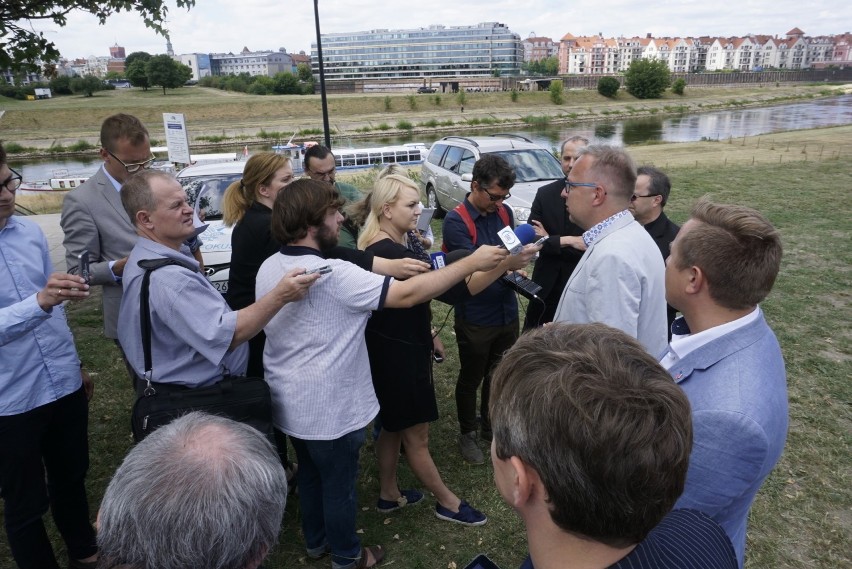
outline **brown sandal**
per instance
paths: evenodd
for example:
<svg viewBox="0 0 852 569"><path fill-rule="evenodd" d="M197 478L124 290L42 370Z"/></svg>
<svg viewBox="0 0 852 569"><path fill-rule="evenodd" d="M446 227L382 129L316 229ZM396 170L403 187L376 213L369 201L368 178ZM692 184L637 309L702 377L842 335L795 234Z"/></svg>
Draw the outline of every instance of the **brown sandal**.
<svg viewBox="0 0 852 569"><path fill-rule="evenodd" d="M381 546L373 546L369 547L362 547L360 559L355 569L369 569L376 566L384 560L385 556L385 552ZM374 562L372 565L368 565L368 553L372 555Z"/></svg>

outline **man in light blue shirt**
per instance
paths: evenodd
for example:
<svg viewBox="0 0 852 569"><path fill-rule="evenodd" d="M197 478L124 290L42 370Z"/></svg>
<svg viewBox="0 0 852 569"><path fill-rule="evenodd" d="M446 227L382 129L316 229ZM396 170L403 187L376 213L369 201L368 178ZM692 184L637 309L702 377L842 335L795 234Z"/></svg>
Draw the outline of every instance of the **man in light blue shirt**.
<svg viewBox="0 0 852 569"><path fill-rule="evenodd" d="M91 396L91 381L82 369L61 302L89 297L88 286L82 277L63 273L53 273L45 237L36 223L14 216L16 193L22 178L7 166L5 152L0 145L0 283L0 407L0 492L4 501L5 524L12 556L19 567L59 569L41 518L50 505L56 525L64 539L72 568L93 567L97 556L95 534L88 517L88 506L84 482L88 467L87 398Z"/></svg>
<svg viewBox="0 0 852 569"><path fill-rule="evenodd" d="M267 294L251 305L238 311L231 310L222 296L199 270L199 263L187 254L183 244L195 231L192 208L187 203L186 193L172 174L147 169L125 181L121 194L122 203L139 237L129 256L123 274L123 292L118 321L118 338L130 365L139 379L145 374L140 325L140 295L144 270L138 265L139 261L168 259L177 263L157 269L151 274L149 296L151 319L152 381L194 387L210 386L227 375L245 375L248 355L248 341L288 302L302 298L319 275L305 275L303 269L291 271Z"/></svg>
<svg viewBox="0 0 852 569"><path fill-rule="evenodd" d="M779 271L782 254L780 234L761 213L746 207L716 204L701 200L695 205L689 219L674 240L666 269L666 294L668 302L684 315L672 324L673 339L661 362L688 396L693 414L694 440L684 492L676 507L699 509L711 517L724 528L733 544L741 567L744 560L748 514L755 495L780 458L786 439L788 424L788 404L784 360L777 340L758 305L769 293Z"/></svg>

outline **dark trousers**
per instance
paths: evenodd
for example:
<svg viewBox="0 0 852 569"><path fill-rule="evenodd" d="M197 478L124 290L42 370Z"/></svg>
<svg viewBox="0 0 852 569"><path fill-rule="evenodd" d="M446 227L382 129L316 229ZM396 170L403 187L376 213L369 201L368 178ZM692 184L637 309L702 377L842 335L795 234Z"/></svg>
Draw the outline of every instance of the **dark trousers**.
<svg viewBox="0 0 852 569"><path fill-rule="evenodd" d="M89 520L89 511L84 481L89 464L87 430L88 407L82 386L77 392L22 414L0 417L0 493L4 501L5 526L13 557L20 569L59 569L42 520L49 506L56 525L65 542L70 559L85 559L97 551L95 532Z"/></svg>
<svg viewBox="0 0 852 569"><path fill-rule="evenodd" d="M480 384L482 385L480 404L481 426L485 431L491 428L488 412L491 373L494 367L498 363L504 352L514 344L519 334L517 320L507 325L490 327L474 325L457 318L454 327L457 339L460 363L460 367L455 394L461 434L477 430L476 406L477 394Z"/></svg>

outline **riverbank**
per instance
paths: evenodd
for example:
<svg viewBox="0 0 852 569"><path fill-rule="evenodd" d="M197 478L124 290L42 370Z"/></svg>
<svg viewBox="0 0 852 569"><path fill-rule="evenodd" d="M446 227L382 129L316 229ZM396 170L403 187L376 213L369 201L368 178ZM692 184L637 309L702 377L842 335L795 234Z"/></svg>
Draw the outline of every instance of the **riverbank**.
<svg viewBox="0 0 852 569"><path fill-rule="evenodd" d="M639 100L622 91L612 100L588 90L567 91L562 105L553 105L547 92L519 92L513 101L512 93L465 93L463 106L458 95L448 94L419 95L334 95L329 98L332 137L335 142L382 137L414 136L432 139L446 134L499 127L508 129L553 124L579 124L593 121L650 116L681 115L725 109L764 106L834 96L852 91L852 85L833 86L796 84L714 88L688 88L682 97L668 92L660 100ZM225 92L196 86L169 91L167 95L135 89L102 92L91 98L67 97L37 101L15 101L4 99L0 104L6 111L0 119L4 142L37 150L12 155L16 158L93 156L95 151L53 153L48 150L58 145L68 147L80 141L97 146L98 125L106 115L116 112L129 112L138 116L148 127L155 142L163 143L162 112L180 112L185 114L193 150L222 149L267 144L296 134L297 140L322 139L320 99L317 95L274 97Z"/></svg>
<svg viewBox="0 0 852 569"><path fill-rule="evenodd" d="M852 125L784 132L758 136L714 141L638 145L627 147L637 164L654 165L665 170L675 167L715 167L722 168L739 165L776 165L781 169L792 163L807 162L817 163L835 161L852 163ZM17 196L17 203L39 213L56 213L60 211L64 194L57 195ZM349 181L366 189L371 177L360 172L343 172L337 175L342 180ZM419 176L419 166L408 169L415 177Z"/></svg>

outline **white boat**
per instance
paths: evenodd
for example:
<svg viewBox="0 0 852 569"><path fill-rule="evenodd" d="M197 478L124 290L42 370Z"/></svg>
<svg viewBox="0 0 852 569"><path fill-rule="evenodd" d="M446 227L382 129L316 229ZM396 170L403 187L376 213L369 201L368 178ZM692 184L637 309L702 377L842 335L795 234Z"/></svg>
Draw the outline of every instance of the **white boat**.
<svg viewBox="0 0 852 569"><path fill-rule="evenodd" d="M23 182L18 191L22 195L43 195L53 193L65 193L77 187L87 180L90 176L86 174L77 174L71 175L65 170L57 170L49 180L43 180ZM246 147L243 151L235 152L190 155L194 165L242 161L247 157L248 151ZM156 160L152 163L151 168L172 173L176 172L175 165L167 160ZM152 153L164 152L166 147L152 147Z"/></svg>
<svg viewBox="0 0 852 569"><path fill-rule="evenodd" d="M416 165L422 163L428 152L428 146L423 143L407 143L401 145L366 148L334 148L332 151L335 157L336 169L340 170L387 166L391 164L410 165ZM289 142L285 144L273 145L272 149L277 153L289 156L295 172L301 172L305 152L311 146L315 146L316 142L308 142L301 145Z"/></svg>
<svg viewBox="0 0 852 569"><path fill-rule="evenodd" d="M54 176L47 180L23 182L18 190L21 195L43 195L53 193L64 193L80 185L87 180L89 176L81 174L73 175L69 175L67 171L63 170L54 171Z"/></svg>

